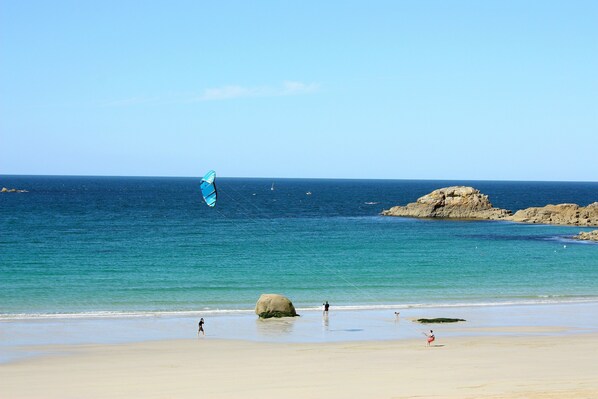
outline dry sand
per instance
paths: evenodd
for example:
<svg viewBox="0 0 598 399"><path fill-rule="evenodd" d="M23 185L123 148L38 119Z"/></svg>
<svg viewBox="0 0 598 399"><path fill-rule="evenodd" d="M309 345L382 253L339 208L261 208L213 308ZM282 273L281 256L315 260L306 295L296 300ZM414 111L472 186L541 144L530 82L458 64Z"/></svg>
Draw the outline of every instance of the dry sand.
<svg viewBox="0 0 598 399"><path fill-rule="evenodd" d="M266 343L220 340L203 337L197 339L114 345L67 346L44 348L52 352L43 356L0 365L0 398L7 398L235 398L542 398L598 398L598 334L582 335L526 337L466 337L437 339L435 347L426 347L424 337L420 340L350 342L346 343Z"/></svg>

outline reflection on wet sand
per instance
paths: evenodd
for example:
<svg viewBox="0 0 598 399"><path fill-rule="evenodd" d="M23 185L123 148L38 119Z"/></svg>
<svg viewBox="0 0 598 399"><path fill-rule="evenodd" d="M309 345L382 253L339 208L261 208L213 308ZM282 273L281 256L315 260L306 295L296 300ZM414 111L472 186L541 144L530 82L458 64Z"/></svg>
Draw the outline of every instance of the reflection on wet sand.
<svg viewBox="0 0 598 399"><path fill-rule="evenodd" d="M327 312L323 315L323 329L326 331L330 330L329 329L329 318Z"/></svg>
<svg viewBox="0 0 598 399"><path fill-rule="evenodd" d="M293 331L295 320L298 318L292 317L286 317L284 318L276 318L264 319L258 318L255 323L256 327L256 331L258 335L266 336L290 335Z"/></svg>

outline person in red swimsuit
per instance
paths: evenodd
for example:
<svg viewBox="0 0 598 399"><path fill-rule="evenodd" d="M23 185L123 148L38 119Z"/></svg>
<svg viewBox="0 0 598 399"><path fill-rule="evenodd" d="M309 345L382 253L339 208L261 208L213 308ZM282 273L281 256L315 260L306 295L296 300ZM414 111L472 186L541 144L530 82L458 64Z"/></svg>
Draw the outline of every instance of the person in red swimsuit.
<svg viewBox="0 0 598 399"><path fill-rule="evenodd" d="M430 346L431 344L435 339L435 338L434 334L432 330L430 330L430 333L426 334L427 338L427 345Z"/></svg>

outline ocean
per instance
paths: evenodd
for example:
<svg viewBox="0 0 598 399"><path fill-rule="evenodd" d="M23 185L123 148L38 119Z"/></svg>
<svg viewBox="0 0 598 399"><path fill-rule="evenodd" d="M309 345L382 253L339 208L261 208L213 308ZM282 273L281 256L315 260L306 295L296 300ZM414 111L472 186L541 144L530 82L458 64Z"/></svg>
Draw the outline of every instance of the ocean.
<svg viewBox="0 0 598 399"><path fill-rule="evenodd" d="M531 182L221 178L217 178L218 198L215 209L204 205L199 188L200 178L17 176L0 176L0 186L28 190L26 193L0 193L0 319L8 320L56 317L89 317L181 314L198 311L203 314L251 311L261 293L280 293L290 297L298 309L318 309L326 299L337 309L370 309L560 303L598 302L598 244L570 240L570 236L592 228L520 224L500 221L460 221L380 217L381 211L395 205L404 205L437 188L454 185L470 185L488 195L494 206L515 211L526 207L568 202L585 205L598 200L598 182Z"/></svg>

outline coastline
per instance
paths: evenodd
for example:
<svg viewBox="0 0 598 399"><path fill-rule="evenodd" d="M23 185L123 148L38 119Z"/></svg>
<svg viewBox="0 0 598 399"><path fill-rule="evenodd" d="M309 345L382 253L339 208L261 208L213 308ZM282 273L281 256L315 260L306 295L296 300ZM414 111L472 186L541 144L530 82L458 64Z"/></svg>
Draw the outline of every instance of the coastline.
<svg viewBox="0 0 598 399"><path fill-rule="evenodd" d="M82 345L134 345L140 343L192 339L196 338L198 317L205 317L206 340L238 341L279 344L321 344L345 342L387 342L420 339L423 332L433 328L442 339L470 337L572 336L583 334L598 334L598 321L593 315L598 314L598 301L591 302L478 306L422 307L369 309L337 308L333 303L328 316L324 317L320 309L299 311L302 317L262 320L251 312L237 312L210 315L202 313L178 315L163 315L140 317L67 318L0 321L0 364L6 364L30 358L44 357L55 348L67 348ZM417 318L433 318L437 317L464 318L466 322L426 325L414 322ZM395 316L394 311L400 311L400 317Z"/></svg>
<svg viewBox="0 0 598 399"><path fill-rule="evenodd" d="M536 398L598 397L593 366L586 357L598 349L598 307L595 246L568 238L578 228L514 223L399 219L377 217L367 202L374 200L382 207L434 182L413 182L400 187L359 182L382 192L374 198L368 189L358 198L347 182L306 187L296 183L270 193L270 180L263 184L269 195L261 195L255 184L238 184L238 196L252 199L250 211L232 206L223 209L235 222L210 215L190 199L197 189L190 180L164 184L124 180L97 183L84 178L76 181L58 179L18 200L6 195L6 214L21 220L8 226L15 239L6 244L8 268L3 270L0 327L0 398L134 397L299 398L339 397ZM251 308L259 292L269 292L283 289L299 307L299 319L259 320ZM489 184L507 204L516 202L522 193L534 192L539 202L542 186L530 191L529 185ZM413 322L414 318L463 318L466 323L423 325ZM565 198L585 187L556 185L558 194ZM427 349L422 333L434 329L438 345ZM197 338L197 321L204 316L207 336ZM332 305L328 319L317 306L328 299ZM595 184L585 186L586 194L595 197ZM78 195L63 196L65 188ZM249 238L246 232L260 232ZM315 194L306 199L306 190Z"/></svg>

